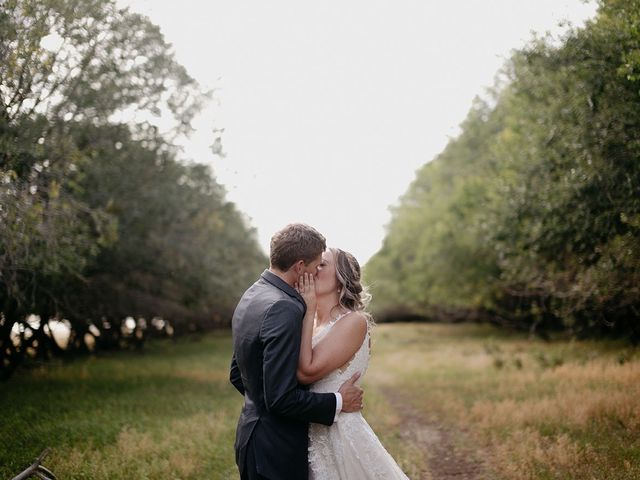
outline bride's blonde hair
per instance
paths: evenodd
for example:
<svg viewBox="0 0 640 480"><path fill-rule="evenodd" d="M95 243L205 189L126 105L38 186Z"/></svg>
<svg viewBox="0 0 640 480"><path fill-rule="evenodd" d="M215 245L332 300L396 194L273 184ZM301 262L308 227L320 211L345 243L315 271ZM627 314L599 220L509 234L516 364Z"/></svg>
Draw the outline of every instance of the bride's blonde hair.
<svg viewBox="0 0 640 480"><path fill-rule="evenodd" d="M361 269L359 263L351 253L342 250L338 248L330 248L334 258L336 277L340 286L339 301L339 305L349 310L356 311L360 311L366 314L371 322L371 316L365 311L371 298L371 296L361 282Z"/></svg>

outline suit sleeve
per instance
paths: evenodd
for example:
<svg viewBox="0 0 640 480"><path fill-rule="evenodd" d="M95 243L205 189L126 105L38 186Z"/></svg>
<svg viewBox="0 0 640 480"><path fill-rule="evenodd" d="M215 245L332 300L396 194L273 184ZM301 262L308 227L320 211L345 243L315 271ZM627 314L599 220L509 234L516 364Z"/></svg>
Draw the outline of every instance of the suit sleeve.
<svg viewBox="0 0 640 480"><path fill-rule="evenodd" d="M296 374L299 357L302 324L300 316L301 312L296 305L288 301L281 301L275 303L267 312L263 321L260 333L264 348L263 353L263 381L264 397L267 409L274 414L297 419L303 421L331 425L334 420L336 409L336 397L334 393L315 393L302 389L297 380Z"/></svg>
<svg viewBox="0 0 640 480"><path fill-rule="evenodd" d="M244 395L244 386L242 381L241 374L236 360L235 351L231 359L230 373L230 381L233 385L240 393L240 394Z"/></svg>

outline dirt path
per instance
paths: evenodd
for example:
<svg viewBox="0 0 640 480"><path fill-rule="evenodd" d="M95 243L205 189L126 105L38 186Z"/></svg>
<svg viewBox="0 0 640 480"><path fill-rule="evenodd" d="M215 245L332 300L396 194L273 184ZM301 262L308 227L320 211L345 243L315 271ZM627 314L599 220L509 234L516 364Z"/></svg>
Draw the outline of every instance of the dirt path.
<svg viewBox="0 0 640 480"><path fill-rule="evenodd" d="M464 432L455 430L451 427L433 419L430 419L404 399L400 393L387 391L385 394L402 420L401 431L401 436L408 441L414 442L424 454L428 470L421 472L420 478L410 480L483 480L487 479L485 467L482 461L483 456L481 450L460 446L465 436Z"/></svg>

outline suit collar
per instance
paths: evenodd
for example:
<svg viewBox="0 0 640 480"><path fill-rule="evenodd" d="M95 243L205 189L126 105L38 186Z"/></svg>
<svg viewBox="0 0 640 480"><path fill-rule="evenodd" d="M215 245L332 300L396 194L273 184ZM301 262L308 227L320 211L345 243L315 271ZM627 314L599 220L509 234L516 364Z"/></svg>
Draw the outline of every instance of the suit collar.
<svg viewBox="0 0 640 480"><path fill-rule="evenodd" d="M306 307L306 304L301 296L296 290L275 274L267 269L261 274L261 278L283 291L289 295L295 298L299 301Z"/></svg>

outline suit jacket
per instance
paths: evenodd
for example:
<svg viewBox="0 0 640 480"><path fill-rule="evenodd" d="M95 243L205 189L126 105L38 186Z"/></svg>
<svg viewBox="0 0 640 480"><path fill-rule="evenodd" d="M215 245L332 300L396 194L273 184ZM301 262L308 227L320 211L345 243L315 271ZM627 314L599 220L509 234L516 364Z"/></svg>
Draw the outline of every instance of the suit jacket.
<svg viewBox="0 0 640 480"><path fill-rule="evenodd" d="M336 400L334 393L312 393L297 382L296 374L299 356L302 324L306 306L301 296L285 282L269 270L265 270L259 279L244 293L235 310L232 321L234 351L230 371L230 381L244 397L244 404L237 426L235 447L237 463L241 476L244 472L247 447L250 441L255 457L257 473L269 479L306 479L308 475L307 451L308 447L308 422L332 425L335 416Z"/></svg>

